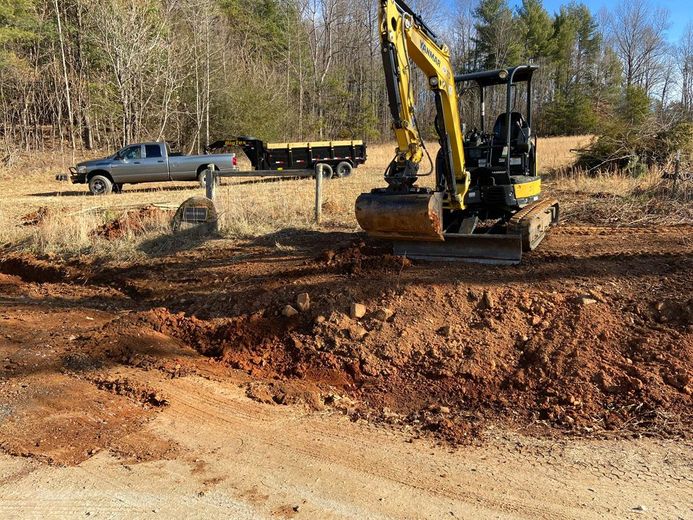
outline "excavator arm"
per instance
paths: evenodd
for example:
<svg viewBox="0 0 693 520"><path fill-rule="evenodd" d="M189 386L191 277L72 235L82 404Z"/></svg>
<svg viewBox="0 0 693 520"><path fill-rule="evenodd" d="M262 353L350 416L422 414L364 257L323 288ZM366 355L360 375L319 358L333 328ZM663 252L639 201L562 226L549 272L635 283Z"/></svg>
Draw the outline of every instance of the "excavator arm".
<svg viewBox="0 0 693 520"><path fill-rule="evenodd" d="M456 88L448 47L440 42L435 34L403 0L381 0L379 8L379 24L382 55L389 103L397 145L396 155L384 175L389 188L375 190L370 194L363 194L357 201L356 212L360 225L372 235L423 240L442 240L442 210L444 203L450 210L462 210L470 181L464 165L463 137L461 129ZM428 78L428 84L435 97L436 109L435 126L439 136L441 150L436 161L436 185L434 190L418 187L419 170L425 150L416 120L414 92L412 86L412 64L416 65Z"/></svg>
<svg viewBox="0 0 693 520"><path fill-rule="evenodd" d="M439 41L434 32L402 0L383 0L380 6L379 17L382 54L389 102L398 149L393 168L388 171L388 177L408 180L416 177L423 157L423 144L415 117L415 104L411 81L411 62L420 68L428 78L430 88L434 93L436 105L436 128L439 135L443 159L438 165L436 191L445 191L452 209L463 209L463 199L468 183L464 167L463 137L461 132L457 96L449 49ZM462 186L462 194L457 191L458 181Z"/></svg>

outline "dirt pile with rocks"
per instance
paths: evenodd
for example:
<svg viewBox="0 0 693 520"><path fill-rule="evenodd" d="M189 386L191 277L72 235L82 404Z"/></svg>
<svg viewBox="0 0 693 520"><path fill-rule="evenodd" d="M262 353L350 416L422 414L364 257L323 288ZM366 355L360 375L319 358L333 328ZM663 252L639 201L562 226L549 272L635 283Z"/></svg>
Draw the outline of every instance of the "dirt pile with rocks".
<svg viewBox="0 0 693 520"><path fill-rule="evenodd" d="M116 240L128 236L137 236L157 227L162 226L164 222L170 220L171 214L155 206L147 206L134 210L127 211L118 217L100 226L91 232L92 236L104 239L110 241Z"/></svg>
<svg viewBox="0 0 693 520"><path fill-rule="evenodd" d="M610 291L568 294L502 288L482 291L408 289L393 293L379 305L356 303L362 307L338 310L313 307L288 318L280 313L282 301L273 309L227 320L207 321L158 309L136 316L136 323L177 338L204 354L260 379L301 382L320 388L323 402L338 396L350 397L349 413L393 423L417 424L455 441L462 441L493 420L516 427L587 435L617 432L632 434L685 435L690 423L693 398L691 334L693 299L685 297L647 305L634 303L623 311L614 309ZM286 402L286 387L276 386L250 392L264 401Z"/></svg>
<svg viewBox="0 0 693 520"><path fill-rule="evenodd" d="M183 252L174 256L106 266L9 256L0 261L0 293L16 302L29 302L44 335L36 335L25 310L0 321L0 345L8 362L2 372L16 386L26 379L37 396L51 380L42 374L58 369L61 384L94 394L94 404L106 394L114 407L126 401L134 412L125 422L134 426L177 398L159 393L151 381L200 374L239 381L254 400L275 404L305 403L310 409L337 409L348 415L438 435L452 442L468 442L495 425L545 435L610 436L646 435L690 438L693 403L693 300L689 294L693 228L675 227L643 231L563 227L517 267L411 262L394 256L380 244L339 240L339 235L307 236L288 250L255 243ZM35 443L43 423L24 430L20 420L11 432L36 432L11 449L18 453ZM38 359L51 365L34 376L22 375ZM8 407L27 407L12 391L5 396ZM68 399L51 404L58 422L62 406L73 406ZM51 316L70 309L70 321L51 321ZM76 446L69 460L84 456L84 446ZM96 439L107 426L99 426L89 439ZM57 447L41 451L55 458Z"/></svg>

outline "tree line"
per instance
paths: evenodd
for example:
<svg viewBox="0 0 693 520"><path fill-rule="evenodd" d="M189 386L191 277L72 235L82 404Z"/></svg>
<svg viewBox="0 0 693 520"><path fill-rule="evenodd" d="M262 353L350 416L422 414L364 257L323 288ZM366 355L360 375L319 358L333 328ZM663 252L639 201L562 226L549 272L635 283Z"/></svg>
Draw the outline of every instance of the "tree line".
<svg viewBox="0 0 693 520"><path fill-rule="evenodd" d="M238 135L253 135L268 140L295 140L329 138L390 139L390 119L382 70L375 0L0 0L0 132L8 154L13 150L112 148L143 139L166 140L179 144L184 151L198 151L215 139ZM511 8L507 0L460 0L452 7L439 0L410 2L450 46L459 73L531 62L539 66L534 91L536 131L542 135L564 135L596 132L635 97L660 121L691 121L693 110L693 29L690 22L679 43L667 41L668 14L643 0L624 0L609 12L592 13L584 4L572 2L549 14L540 0L523 0L519 8ZM434 104L421 75L414 80L423 132L432 137ZM468 125L476 124L474 91L461 96L463 118ZM501 93L493 93L488 111L501 106Z"/></svg>

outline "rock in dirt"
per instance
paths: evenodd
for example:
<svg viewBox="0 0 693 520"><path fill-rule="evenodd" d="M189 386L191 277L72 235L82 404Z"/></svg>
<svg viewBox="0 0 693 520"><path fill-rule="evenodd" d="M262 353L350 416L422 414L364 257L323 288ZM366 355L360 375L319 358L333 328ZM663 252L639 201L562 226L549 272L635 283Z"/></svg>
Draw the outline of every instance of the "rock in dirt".
<svg viewBox="0 0 693 520"><path fill-rule="evenodd" d="M437 333L441 336L445 337L449 337L453 335L453 330L452 326L448 325L447 325L440 327L437 331Z"/></svg>
<svg viewBox="0 0 693 520"><path fill-rule="evenodd" d="M364 317L367 311L366 306L360 303L352 303L350 310L350 315L352 319L359 319Z"/></svg>
<svg viewBox="0 0 693 520"><path fill-rule="evenodd" d="M359 325L352 325L348 330L349 336L352 340L357 341L362 339L368 332L365 328Z"/></svg>
<svg viewBox="0 0 693 520"><path fill-rule="evenodd" d="M482 308L488 309L492 309L494 306L494 300L490 293L488 291L484 291L481 301Z"/></svg>
<svg viewBox="0 0 693 520"><path fill-rule="evenodd" d="M578 297L578 300L577 300L580 305L585 306L594 304L598 303L598 301L590 295L585 295Z"/></svg>
<svg viewBox="0 0 693 520"><path fill-rule="evenodd" d="M309 310L311 305L309 293L302 293L297 296L296 301L298 308L301 312L305 312Z"/></svg>
<svg viewBox="0 0 693 520"><path fill-rule="evenodd" d="M429 410L434 413L445 414L449 414L451 411L449 407L437 404L433 404L429 406Z"/></svg>
<svg viewBox="0 0 693 520"><path fill-rule="evenodd" d="M384 307L377 310L374 316L376 320L383 321L387 321L394 316L394 311L388 308Z"/></svg>
<svg viewBox="0 0 693 520"><path fill-rule="evenodd" d="M282 313L285 317L289 317L290 318L295 316L299 314L299 311L294 308L294 307L290 305L286 305L283 310Z"/></svg>

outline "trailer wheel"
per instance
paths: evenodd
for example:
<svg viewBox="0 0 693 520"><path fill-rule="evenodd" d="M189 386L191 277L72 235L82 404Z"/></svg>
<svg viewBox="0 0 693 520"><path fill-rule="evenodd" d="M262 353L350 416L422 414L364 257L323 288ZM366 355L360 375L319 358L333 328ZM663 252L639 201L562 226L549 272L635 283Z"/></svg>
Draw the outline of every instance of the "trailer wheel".
<svg viewBox="0 0 693 520"><path fill-rule="evenodd" d="M334 176L334 172L332 167L328 164L324 163L320 163L315 165L316 176L319 169L319 165L323 167L323 179L330 179Z"/></svg>
<svg viewBox="0 0 693 520"><path fill-rule="evenodd" d="M105 176L101 175L95 175L90 179L88 184L90 192L94 195L106 195L111 193L113 188L113 184L110 179Z"/></svg>
<svg viewBox="0 0 693 520"><path fill-rule="evenodd" d="M336 178L342 178L350 176L353 171L353 166L349 162L343 161L338 164L336 170Z"/></svg>

